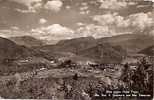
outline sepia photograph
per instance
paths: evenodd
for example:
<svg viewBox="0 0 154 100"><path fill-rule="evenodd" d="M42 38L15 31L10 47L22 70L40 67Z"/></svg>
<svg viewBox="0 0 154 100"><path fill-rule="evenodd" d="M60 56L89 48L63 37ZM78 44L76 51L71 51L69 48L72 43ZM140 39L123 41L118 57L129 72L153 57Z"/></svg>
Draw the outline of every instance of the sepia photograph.
<svg viewBox="0 0 154 100"><path fill-rule="evenodd" d="M24 99L31 100L90 100L154 100L153 86L154 50L154 0L0 0L0 100L6 100L15 99L20 100Z"/></svg>

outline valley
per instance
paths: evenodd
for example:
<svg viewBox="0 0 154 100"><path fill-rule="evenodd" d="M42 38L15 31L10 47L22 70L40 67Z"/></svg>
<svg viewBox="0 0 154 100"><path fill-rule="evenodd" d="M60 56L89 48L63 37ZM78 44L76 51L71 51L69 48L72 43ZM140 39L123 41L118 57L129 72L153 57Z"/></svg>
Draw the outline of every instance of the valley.
<svg viewBox="0 0 154 100"><path fill-rule="evenodd" d="M18 99L16 98L39 99L44 99L56 98L59 100L68 99L83 98L87 98L97 100L95 95L99 95L107 89L108 90L122 89L121 88L128 90L131 88L136 89L139 83L131 83L129 82L133 82L134 72L138 73L139 68L143 65L149 67L144 71L149 74L148 81L152 78L151 73L153 67L154 59L151 53L153 49L150 49L153 47L149 47L150 43L144 48L139 47L137 51L133 51L133 53L128 52L126 48L119 44L116 45L110 41L114 41L114 37L111 39L106 38L101 42L91 37L84 37L80 38L68 40L64 40L54 45L29 46L21 44L17 44L12 41L8 39L0 38L0 48L2 48L0 51L1 56L0 57L0 96L3 98L11 98ZM124 72L127 68L124 66L129 66L128 72ZM142 93L147 92L144 87ZM125 40L123 35L121 41L125 41ZM115 38L115 41L121 37L121 36ZM147 89L150 89L151 85L149 84ZM123 77L130 77L128 80ZM129 39L133 37L129 35ZM128 48L131 45L130 42ZM131 76L127 73L131 73ZM139 46L138 43L137 41L137 46ZM132 46L134 46L135 41ZM135 84L131 86L130 84Z"/></svg>

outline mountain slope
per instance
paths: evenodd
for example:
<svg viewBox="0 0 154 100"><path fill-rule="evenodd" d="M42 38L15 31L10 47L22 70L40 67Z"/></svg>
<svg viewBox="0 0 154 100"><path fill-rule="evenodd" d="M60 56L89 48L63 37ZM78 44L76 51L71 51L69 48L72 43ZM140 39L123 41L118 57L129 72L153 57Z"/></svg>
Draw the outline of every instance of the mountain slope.
<svg viewBox="0 0 154 100"><path fill-rule="evenodd" d="M93 37L85 37L73 39L67 40L63 40L59 42L55 45L50 45L41 47L42 50L52 51L52 52L56 51L71 52L77 54L81 51L97 45L98 44L102 44L107 43L112 46L116 48L114 49L120 49L120 50L122 49L126 51L127 51L128 54L137 53L145 48L150 47L148 46L154 45L154 37L146 35L132 34L123 34L125 35L120 35L111 37L107 37L98 39L94 39Z"/></svg>
<svg viewBox="0 0 154 100"><path fill-rule="evenodd" d="M50 55L48 58L48 55L38 50L35 50L31 48L25 47L27 46L22 46L18 45L12 41L8 39L4 38L1 38L0 36L0 75L6 75L6 74L8 75L13 74L17 72L31 71L35 69L38 69L42 67L42 64L47 67L49 63L46 63L50 61L48 59L52 57ZM22 63L23 60L26 63ZM28 58L28 62L27 60Z"/></svg>
<svg viewBox="0 0 154 100"><path fill-rule="evenodd" d="M1 38L0 36L0 61L3 61L5 59L17 59L26 57L31 56L42 56L43 54L43 53L37 50L32 49L24 46L21 46L8 39L5 38Z"/></svg>
<svg viewBox="0 0 154 100"><path fill-rule="evenodd" d="M7 39L3 38L0 37L0 61L6 58L13 58L17 57L21 50L19 46L13 42Z"/></svg>
<svg viewBox="0 0 154 100"><path fill-rule="evenodd" d="M53 54L55 56L54 54L56 54L56 56L61 55L60 52L63 52L63 54L72 53L79 57L77 58L83 58L81 57L85 58L90 59L101 62L102 64L103 62L106 63L118 62L118 64L121 60L122 56L125 56L126 52L121 46L111 46L110 43L98 43L98 41L92 37L82 37L80 38L73 39L67 40L63 40L59 42L55 45L51 45L40 47L39 49L52 55ZM102 56L101 52L103 52L105 56L101 57ZM59 53L54 53L57 52Z"/></svg>
<svg viewBox="0 0 154 100"><path fill-rule="evenodd" d="M83 56L84 57L88 57L93 59L99 62L100 63L120 63L122 61L122 57L125 56L125 51L121 49L118 50L117 47L114 47L109 44L99 44L97 45L92 47L84 50L82 51L80 51L79 55Z"/></svg>
<svg viewBox="0 0 154 100"><path fill-rule="evenodd" d="M129 54L135 54L144 49L154 44L154 37L146 35L132 34L127 34L123 35L115 36L111 37L107 37L98 39L94 39L93 37L85 37L73 39L67 40L63 40L59 42L55 45L51 45L40 47L40 49L51 54L54 52L70 52L75 54L79 56L91 58L101 62L110 62L108 63L116 62L120 62L123 56L126 56L126 52L129 56ZM99 46L101 43L101 47Z"/></svg>
<svg viewBox="0 0 154 100"><path fill-rule="evenodd" d="M16 44L21 45L28 46L26 47L40 46L44 45L44 43L42 41L30 36L22 36L20 37L10 37L9 39L16 43Z"/></svg>
<svg viewBox="0 0 154 100"><path fill-rule="evenodd" d="M49 45L41 47L39 48L42 50L47 51L51 52L49 51L55 52L59 51L64 52L71 52L77 54L79 51L93 46L96 45L97 41L92 37L80 37L82 38L78 38L67 40L63 40L59 42L55 45Z"/></svg>
<svg viewBox="0 0 154 100"><path fill-rule="evenodd" d="M139 53L145 54L149 56L154 56L154 45L152 46L151 46L140 51Z"/></svg>
<svg viewBox="0 0 154 100"><path fill-rule="evenodd" d="M124 34L126 35L122 35L110 37L98 39L98 42L103 43L108 43L114 46L120 46L125 49L126 49L128 53L136 53L145 48L154 44L154 37L146 35L132 34Z"/></svg>

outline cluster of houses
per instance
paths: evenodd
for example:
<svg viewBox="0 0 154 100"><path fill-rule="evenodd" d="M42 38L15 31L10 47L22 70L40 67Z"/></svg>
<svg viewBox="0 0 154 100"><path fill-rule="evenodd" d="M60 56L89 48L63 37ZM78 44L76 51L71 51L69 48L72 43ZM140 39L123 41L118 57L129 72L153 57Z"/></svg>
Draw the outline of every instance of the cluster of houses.
<svg viewBox="0 0 154 100"><path fill-rule="evenodd" d="M146 60L150 62L154 61L154 57L150 56L149 57L142 54L134 54L136 55L131 55L127 57L124 58L126 59L123 59L121 63L98 63L93 60L89 59L79 59L77 60L71 59L68 57L59 57L54 59L48 60L44 58L34 57L29 57L21 59L15 62L19 65L29 64L33 64L33 63L35 64L40 63L45 64L41 68L40 66L40 70L46 68L46 66L47 68L46 63L49 67L50 68L57 68L61 67L70 68L78 68L79 65L79 68L83 69L87 69L91 68L98 69L96 68L103 70L107 68L111 68L112 69L116 68L120 66L124 66L125 64L129 64L130 68L135 69L137 68L138 64L139 63L141 59L145 57L145 58L149 60Z"/></svg>

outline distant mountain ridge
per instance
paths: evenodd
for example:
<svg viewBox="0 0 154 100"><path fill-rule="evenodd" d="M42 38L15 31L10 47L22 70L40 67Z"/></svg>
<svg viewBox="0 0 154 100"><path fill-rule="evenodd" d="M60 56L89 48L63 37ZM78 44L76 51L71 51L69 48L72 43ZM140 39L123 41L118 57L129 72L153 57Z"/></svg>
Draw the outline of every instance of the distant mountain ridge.
<svg viewBox="0 0 154 100"><path fill-rule="evenodd" d="M154 45L154 37L152 36L147 35L135 34L123 34L125 35L121 35L110 37L102 38L98 39L98 42L103 43L108 43L114 46L120 46L125 49L126 49L128 53L136 53L145 48L149 46Z"/></svg>
<svg viewBox="0 0 154 100"><path fill-rule="evenodd" d="M37 69L43 66L40 65L42 64L47 67L50 61L50 59L52 59L50 55L49 57L47 53L46 55L45 53L35 49L24 46L19 45L8 39L0 37L0 75L9 75L13 74L17 72L31 71L35 69ZM22 65L20 61L26 61L26 59L33 59L30 61L26 62L26 65Z"/></svg>
<svg viewBox="0 0 154 100"><path fill-rule="evenodd" d="M87 49L80 51L79 55L84 56L82 57L87 57L91 58L100 63L120 63L122 60L123 56L127 56L126 55L125 49L124 51L123 49L118 47L118 50L117 47L112 46L109 44L105 43L103 44L97 44L97 45Z"/></svg>
<svg viewBox="0 0 154 100"><path fill-rule="evenodd" d="M18 45L17 45L13 42L7 39L0 37L0 61L6 58L8 58L12 57L10 58L18 56L17 51L18 53L19 48L20 49Z"/></svg>
<svg viewBox="0 0 154 100"><path fill-rule="evenodd" d="M150 46L144 49L139 52L140 53L150 56L154 56L154 45Z"/></svg>
<svg viewBox="0 0 154 100"><path fill-rule="evenodd" d="M8 39L0 37L0 61L2 61L6 59L17 59L26 57L31 56L42 56L43 54L38 50L33 49L31 48L27 48L29 47L19 45L12 41Z"/></svg>
<svg viewBox="0 0 154 100"><path fill-rule="evenodd" d="M49 45L41 47L39 48L42 50L49 53L50 54L54 53L55 52L67 52L65 53L70 52L76 54L78 56L85 58L94 59L95 61L99 61L99 62L106 59L107 60L103 63L108 62L120 62L122 57L124 56L126 52L125 52L124 48L123 50L120 46L112 46L108 43L99 43L96 38L90 37L80 37L82 38L78 38L67 40L63 40L59 42L55 45ZM101 59L101 54L102 50L105 56L102 58ZM99 45L102 45L100 48Z"/></svg>
<svg viewBox="0 0 154 100"><path fill-rule="evenodd" d="M11 38L8 38L14 42L19 45L23 45L27 47L41 46L42 46L46 44L42 41L33 37L29 36L20 36L16 37L9 37Z"/></svg>
<svg viewBox="0 0 154 100"><path fill-rule="evenodd" d="M96 39L92 37L83 37L72 39L62 40L57 43L58 44L52 45L42 45L42 43L39 39L38 41L34 39L34 41L33 43L33 37L18 37L12 38L19 44L13 43L11 40L12 45L15 45L11 48L15 47L21 48L17 51L23 52L22 53L18 55L29 55L32 53L36 54L35 53L40 51L44 53L49 55L49 57L51 56L55 56L54 54L58 55L58 52L60 56L61 55L61 51L65 56L65 52L66 54L71 53L81 57L84 57L96 60L96 61L100 61L109 62L107 61L114 62L120 62L121 59L127 54L137 53L145 48L149 47L150 46L154 43L154 38L150 36L146 35L132 34L124 34L126 35L121 35L117 36L100 38L101 39ZM27 48L23 46L19 46L22 44L30 48ZM25 42L24 42L20 44L19 42L21 41L27 41ZM44 56L44 55L40 53L40 56ZM39 46L33 46L37 44ZM28 40L32 40L32 41L29 42ZM22 38L26 39L24 40L22 40ZM7 48L7 46L3 48ZM16 48L12 49L14 50Z"/></svg>
<svg viewBox="0 0 154 100"><path fill-rule="evenodd" d="M41 50L52 51L52 52L57 51L55 52L60 51L65 52L63 51L67 52L71 52L77 54L78 52L79 51L83 49L85 49L93 46L97 44L97 40L95 38L91 37L83 37L79 38L65 40L62 40L57 43L58 44L52 45L48 45L40 47Z"/></svg>
<svg viewBox="0 0 154 100"><path fill-rule="evenodd" d="M147 47L151 46L154 42L154 37L148 36L149 35L131 34L123 34L125 35L120 35L111 37L107 37L96 39L92 37L84 37L72 39L66 40L62 40L57 43L58 44L53 45L49 45L38 47L39 49L49 53L50 54L54 53L55 52L70 52L75 54L79 56L86 57L90 58L95 59L98 61L103 61L101 57L101 52L104 52L104 62L105 62L109 61L114 62L118 61L119 62L122 58L123 57L130 54L134 54L137 53ZM100 43L102 46L102 48L99 48ZM98 48L100 49L98 52Z"/></svg>

